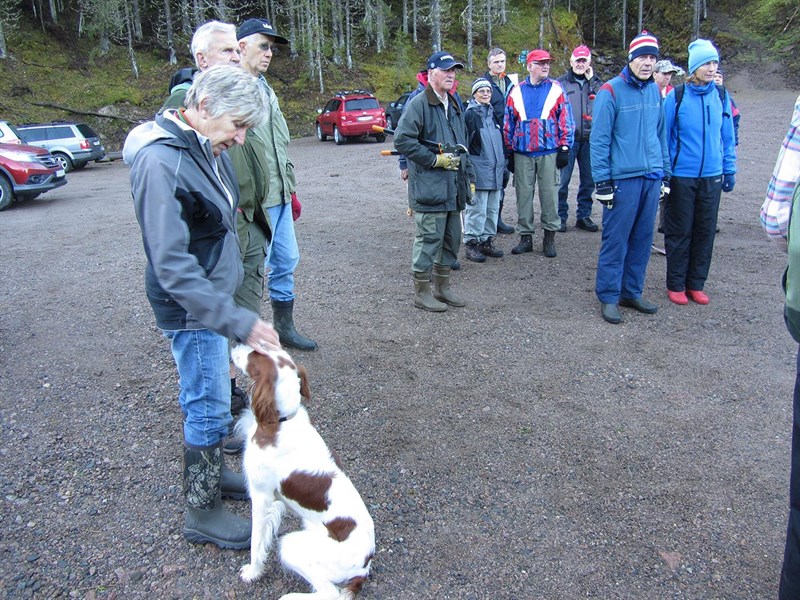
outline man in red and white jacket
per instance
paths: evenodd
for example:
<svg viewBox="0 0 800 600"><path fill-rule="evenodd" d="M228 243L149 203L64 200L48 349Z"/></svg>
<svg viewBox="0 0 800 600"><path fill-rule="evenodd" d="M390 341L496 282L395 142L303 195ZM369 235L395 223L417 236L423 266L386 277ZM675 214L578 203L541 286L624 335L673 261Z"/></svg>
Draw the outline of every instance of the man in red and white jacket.
<svg viewBox="0 0 800 600"><path fill-rule="evenodd" d="M574 122L571 107L560 84L549 77L552 58L546 50L537 49L528 53L526 63L529 76L511 91L507 100L504 122L504 144L506 149L514 153L514 178L517 200L519 242L512 250L512 254L532 252L532 238L534 231L534 217L533 200L537 183L539 187L540 219L544 231L543 250L546 257L556 257L554 241L556 231L560 229L561 222L558 212L558 195L559 179L557 170L566 166L574 136Z"/></svg>

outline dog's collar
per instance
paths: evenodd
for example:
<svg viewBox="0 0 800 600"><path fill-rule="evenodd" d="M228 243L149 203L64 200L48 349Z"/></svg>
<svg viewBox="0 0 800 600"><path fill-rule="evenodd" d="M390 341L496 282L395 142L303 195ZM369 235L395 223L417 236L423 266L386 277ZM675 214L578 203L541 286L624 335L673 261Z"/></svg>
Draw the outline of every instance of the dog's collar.
<svg viewBox="0 0 800 600"><path fill-rule="evenodd" d="M289 415L280 417L278 421L279 422L285 422L293 418L297 413L297 411L295 411L295 412Z"/></svg>

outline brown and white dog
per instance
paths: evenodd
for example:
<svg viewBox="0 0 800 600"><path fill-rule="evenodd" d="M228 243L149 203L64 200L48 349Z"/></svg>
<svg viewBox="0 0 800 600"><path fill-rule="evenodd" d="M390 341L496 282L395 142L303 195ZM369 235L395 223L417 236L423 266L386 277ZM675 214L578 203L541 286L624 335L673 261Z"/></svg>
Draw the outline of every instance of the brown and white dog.
<svg viewBox="0 0 800 600"><path fill-rule="evenodd" d="M256 580L263 574L267 557L287 506L302 520L302 530L287 533L279 539L279 553L282 564L308 581L315 593L284 595L280 600L348 600L354 598L368 576L375 546L373 521L361 497L311 422L302 401L310 400L306 373L285 351L272 351L265 355L253 352L249 346L239 345L232 350L233 362L253 380L252 411L245 411L237 425L237 432L246 436L243 467L252 504L252 531L250 563L240 569L242 579L249 582Z"/></svg>

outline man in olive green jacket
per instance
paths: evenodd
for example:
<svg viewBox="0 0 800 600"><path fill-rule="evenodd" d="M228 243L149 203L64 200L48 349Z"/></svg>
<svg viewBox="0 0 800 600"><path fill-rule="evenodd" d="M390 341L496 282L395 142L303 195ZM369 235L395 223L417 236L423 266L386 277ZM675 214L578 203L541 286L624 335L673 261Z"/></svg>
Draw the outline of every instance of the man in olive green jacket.
<svg viewBox="0 0 800 600"><path fill-rule="evenodd" d="M436 52L428 60L428 86L407 104L396 129L394 140L395 147L408 160L408 186L409 206L414 213L416 233L412 251L412 269L414 273L415 293L414 306L433 312L444 312L449 306L462 307L466 303L452 294L449 284L452 263L457 258L462 236L460 213L472 196L471 186L475 176L466 151L466 132L462 112L451 92L455 79L455 69L464 67L447 52ZM430 141L447 146L443 152ZM456 148L461 145L463 153ZM431 281L435 287L432 294Z"/></svg>
<svg viewBox="0 0 800 600"><path fill-rule="evenodd" d="M269 116L263 125L249 130L244 146L238 154L230 150L240 186L240 203L262 208L268 220L271 234L266 265L259 269L261 276L268 265L268 287L273 313L273 325L279 334L282 345L301 350L316 350L317 342L296 332L293 317L294 295L294 273L300 258L293 221L300 216L301 206L297 199L294 167L288 155L289 131L274 91L264 77L269 67L276 44L286 45L289 41L277 33L268 20L262 19L248 19L240 25L237 31L242 68L259 79L269 98ZM247 223L251 233L255 228L252 221ZM254 260L256 241L247 246L252 246ZM248 214L240 215L240 220L250 218ZM245 258L245 272L247 277L248 263Z"/></svg>

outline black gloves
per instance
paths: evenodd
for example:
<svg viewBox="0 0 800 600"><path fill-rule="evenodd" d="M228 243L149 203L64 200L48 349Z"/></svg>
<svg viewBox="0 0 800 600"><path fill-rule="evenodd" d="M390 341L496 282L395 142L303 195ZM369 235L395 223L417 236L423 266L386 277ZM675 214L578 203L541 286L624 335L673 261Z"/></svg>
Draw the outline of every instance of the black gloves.
<svg viewBox="0 0 800 600"><path fill-rule="evenodd" d="M563 169L568 164L569 152L569 146L561 146L558 151L556 158L556 165L558 169Z"/></svg>
<svg viewBox="0 0 800 600"><path fill-rule="evenodd" d="M595 185L595 199L602 204L609 208L612 206L614 197L614 188L612 180L597 182Z"/></svg>

